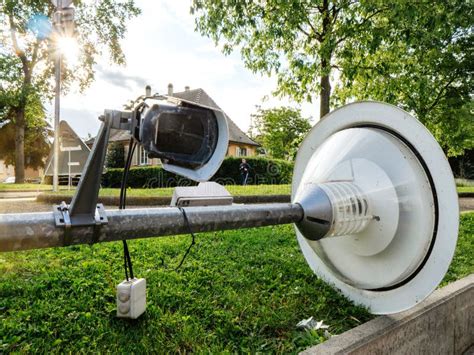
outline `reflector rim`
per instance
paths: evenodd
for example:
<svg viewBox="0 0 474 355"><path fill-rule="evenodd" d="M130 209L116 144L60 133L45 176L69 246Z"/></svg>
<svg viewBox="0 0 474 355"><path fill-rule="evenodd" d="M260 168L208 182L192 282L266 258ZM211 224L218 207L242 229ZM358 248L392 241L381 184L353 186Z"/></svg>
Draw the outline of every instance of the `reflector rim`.
<svg viewBox="0 0 474 355"><path fill-rule="evenodd" d="M417 120L408 113L401 109L385 103L372 101L363 101L349 104L331 112L315 125L303 142L297 154L293 176L292 195L293 200L307 163L316 149L329 137L333 134L344 129L365 126L370 126L392 132L413 147L415 155L419 155L426 165L427 173L431 176L439 206L438 225L436 237L431 252L422 269L409 281L389 290L369 290L359 289L345 283L333 275L332 271L321 261L300 232L295 228L299 244L306 259L313 271L326 281L342 291L341 292L356 303L367 306L373 314L389 314L399 312L412 307L425 298L434 290L441 281L447 271L455 250L459 224L459 209L455 182L448 162L442 150L430 132Z"/></svg>

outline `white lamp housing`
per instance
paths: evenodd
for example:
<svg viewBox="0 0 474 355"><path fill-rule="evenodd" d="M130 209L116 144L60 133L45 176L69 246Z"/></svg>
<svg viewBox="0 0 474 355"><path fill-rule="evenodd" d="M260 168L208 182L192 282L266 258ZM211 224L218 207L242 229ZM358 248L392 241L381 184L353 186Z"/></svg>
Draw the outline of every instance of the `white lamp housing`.
<svg viewBox="0 0 474 355"><path fill-rule="evenodd" d="M140 126L140 141L150 158L160 158L164 169L195 181L203 182L209 180L217 171L222 163L228 148L229 137L227 120L223 112L218 109L201 105L172 97L148 98L144 100L141 116L142 122Z"/></svg>
<svg viewBox="0 0 474 355"><path fill-rule="evenodd" d="M356 102L331 112L314 127L303 142L296 159L292 189L292 202L301 204L305 212L305 218L295 226L298 240L307 262L316 273L357 303L367 306L374 314L394 313L410 308L430 294L444 277L454 253L458 231L458 199L453 176L446 158L436 141L422 124L406 112L391 105L375 102Z"/></svg>

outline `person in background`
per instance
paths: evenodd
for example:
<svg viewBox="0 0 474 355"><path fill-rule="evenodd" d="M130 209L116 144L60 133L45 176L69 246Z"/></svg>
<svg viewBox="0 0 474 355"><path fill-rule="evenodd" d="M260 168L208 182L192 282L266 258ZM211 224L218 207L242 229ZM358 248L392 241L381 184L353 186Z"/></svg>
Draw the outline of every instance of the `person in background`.
<svg viewBox="0 0 474 355"><path fill-rule="evenodd" d="M239 167L240 172L242 179L242 185L246 185L247 183L248 178L250 170L250 166L246 161L246 159L242 159L241 163Z"/></svg>

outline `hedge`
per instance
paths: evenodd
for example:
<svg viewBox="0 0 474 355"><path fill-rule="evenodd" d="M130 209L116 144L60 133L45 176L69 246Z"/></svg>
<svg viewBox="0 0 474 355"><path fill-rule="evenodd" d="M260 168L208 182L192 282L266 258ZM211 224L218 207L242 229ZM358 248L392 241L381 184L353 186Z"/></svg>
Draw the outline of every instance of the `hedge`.
<svg viewBox="0 0 474 355"><path fill-rule="evenodd" d="M293 167L293 163L288 161L258 157L252 158L250 157L246 159L251 168L250 174L247 183L252 185L265 184L287 184L291 182ZM190 180L166 171L161 166L148 166L144 167L134 167L130 169L128 181L128 186L135 188L152 188L163 187L186 186L196 185L196 183ZM224 185L235 185L241 183L241 176L239 170L239 165L242 158L227 157L211 180ZM103 174L102 181L102 186L115 188L120 186L123 169L109 169Z"/></svg>
<svg viewBox="0 0 474 355"><path fill-rule="evenodd" d="M460 156L455 157L451 157L448 159L452 169L454 176L458 178L469 179L474 179L474 149L469 149L471 150L466 150L464 154Z"/></svg>

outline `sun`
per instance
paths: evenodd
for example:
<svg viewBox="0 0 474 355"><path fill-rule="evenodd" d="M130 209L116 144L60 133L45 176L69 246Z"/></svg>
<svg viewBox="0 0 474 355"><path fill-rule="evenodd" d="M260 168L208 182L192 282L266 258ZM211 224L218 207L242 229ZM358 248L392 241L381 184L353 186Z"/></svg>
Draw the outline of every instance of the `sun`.
<svg viewBox="0 0 474 355"><path fill-rule="evenodd" d="M61 54L65 59L67 63L74 66L77 63L79 55L79 47L76 39L75 39L71 37L59 37L57 40L58 51L59 50Z"/></svg>

